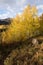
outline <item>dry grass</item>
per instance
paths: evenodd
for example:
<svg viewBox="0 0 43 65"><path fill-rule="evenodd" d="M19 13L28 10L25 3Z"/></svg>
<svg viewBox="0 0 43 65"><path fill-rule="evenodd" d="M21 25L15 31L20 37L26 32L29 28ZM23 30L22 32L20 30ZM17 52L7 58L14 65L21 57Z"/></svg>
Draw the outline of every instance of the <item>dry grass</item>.
<svg viewBox="0 0 43 65"><path fill-rule="evenodd" d="M14 47L11 52L11 54L10 52L4 61L4 65L43 65L43 42L39 44L39 41L37 45L37 42L34 46L31 42L30 45L26 40L26 43L23 42L22 45L17 46L14 50ZM9 47L9 49L10 49L10 48Z"/></svg>

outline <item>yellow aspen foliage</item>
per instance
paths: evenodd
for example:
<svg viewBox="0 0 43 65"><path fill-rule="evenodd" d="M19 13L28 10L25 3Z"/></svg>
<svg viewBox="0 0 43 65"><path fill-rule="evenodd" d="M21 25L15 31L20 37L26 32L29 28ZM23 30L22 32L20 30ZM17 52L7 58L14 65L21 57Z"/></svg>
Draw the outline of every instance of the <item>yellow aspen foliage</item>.
<svg viewBox="0 0 43 65"><path fill-rule="evenodd" d="M33 6L32 9L32 14L37 15L37 10L35 6Z"/></svg>
<svg viewBox="0 0 43 65"><path fill-rule="evenodd" d="M39 32L40 25L39 22L37 15L34 15L37 13L36 8L37 7L32 7L28 5L24 10L22 14L19 16L18 14L16 17L11 19L11 23L8 29L8 31L7 29L5 36L6 34L5 38L4 38L6 43L18 42L19 41L24 41L29 38L38 34ZM34 11L34 9L35 9L35 10Z"/></svg>

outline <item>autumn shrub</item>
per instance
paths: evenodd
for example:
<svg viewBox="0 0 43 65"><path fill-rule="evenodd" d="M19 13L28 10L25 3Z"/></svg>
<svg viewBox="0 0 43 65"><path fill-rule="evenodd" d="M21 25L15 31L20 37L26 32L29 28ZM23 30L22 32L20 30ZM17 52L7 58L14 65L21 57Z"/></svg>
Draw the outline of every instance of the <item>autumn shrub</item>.
<svg viewBox="0 0 43 65"><path fill-rule="evenodd" d="M4 36L4 42L6 43L10 43L15 42L24 41L29 38L33 36L37 35L41 32L39 31L40 25L39 20L37 14L37 10L35 6L32 7L28 5L24 10L22 14L21 15L17 15L16 17L11 19L11 25L10 23L8 30L4 33L6 33Z"/></svg>

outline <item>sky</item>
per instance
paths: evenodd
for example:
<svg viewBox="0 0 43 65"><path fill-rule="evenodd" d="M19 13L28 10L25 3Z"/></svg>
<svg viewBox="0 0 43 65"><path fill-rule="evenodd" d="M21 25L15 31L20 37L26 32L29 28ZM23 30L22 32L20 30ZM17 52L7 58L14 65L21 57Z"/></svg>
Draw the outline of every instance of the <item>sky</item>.
<svg viewBox="0 0 43 65"><path fill-rule="evenodd" d="M10 17L11 19L11 17L15 17L17 14L21 14L26 6L29 4L33 6L34 4L38 10L38 15L41 15L43 12L43 0L0 0L0 19L2 19Z"/></svg>

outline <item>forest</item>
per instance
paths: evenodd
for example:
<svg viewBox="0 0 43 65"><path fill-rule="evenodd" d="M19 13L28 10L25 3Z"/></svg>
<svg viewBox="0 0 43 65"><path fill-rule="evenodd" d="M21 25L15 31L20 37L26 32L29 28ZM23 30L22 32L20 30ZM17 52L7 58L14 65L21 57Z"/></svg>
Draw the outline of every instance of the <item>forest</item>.
<svg viewBox="0 0 43 65"><path fill-rule="evenodd" d="M38 16L38 12L36 7L34 6L32 6L28 5L28 7L27 5L25 9L24 7L24 12L23 10L22 14L18 15L20 14L17 14L16 17L10 19L11 23L8 25L6 30L2 32L0 32L0 65L43 65L43 14L40 16ZM5 26L6 28L6 25Z"/></svg>

